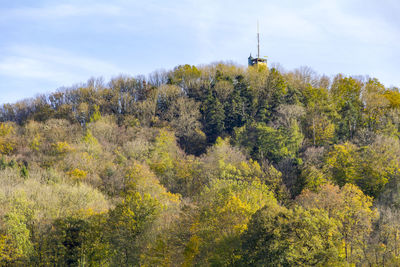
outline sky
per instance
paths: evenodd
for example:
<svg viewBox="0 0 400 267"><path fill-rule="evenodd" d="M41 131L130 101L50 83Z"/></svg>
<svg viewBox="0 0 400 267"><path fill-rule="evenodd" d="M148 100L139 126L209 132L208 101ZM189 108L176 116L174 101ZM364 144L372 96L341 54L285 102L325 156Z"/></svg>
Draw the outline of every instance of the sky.
<svg viewBox="0 0 400 267"><path fill-rule="evenodd" d="M331 76L341 73L348 75L366 75L377 78L387 87L400 86L400 1L396 0L277 0L232 0L228 1L214 0L107 0L56 0L0 0L0 104L13 102L84 82L93 77L102 77L106 81L121 74L134 76L162 69L169 70L180 64L202 65L220 61L227 61L246 66L249 54L257 55L257 20L260 26L260 56L268 58L269 64L280 64L286 71L305 66L310 67L320 74Z"/></svg>

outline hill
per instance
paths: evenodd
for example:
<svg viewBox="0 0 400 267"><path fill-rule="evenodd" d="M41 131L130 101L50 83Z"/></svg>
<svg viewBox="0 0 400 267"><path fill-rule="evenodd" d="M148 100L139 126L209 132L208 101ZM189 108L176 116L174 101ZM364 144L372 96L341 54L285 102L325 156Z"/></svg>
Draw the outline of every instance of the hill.
<svg viewBox="0 0 400 267"><path fill-rule="evenodd" d="M59 266L210 266L276 265L281 266L345 266L349 264L376 266L395 266L399 264L400 152L399 134L400 110L400 94L398 88L385 88L376 78L350 77L339 74L332 79L304 67L289 73L265 66L244 68L229 64L218 63L199 67L184 64L169 71L157 71L146 77L119 76L106 83L101 79L90 79L87 83L12 104L4 104L0 110L0 261L2 265Z"/></svg>

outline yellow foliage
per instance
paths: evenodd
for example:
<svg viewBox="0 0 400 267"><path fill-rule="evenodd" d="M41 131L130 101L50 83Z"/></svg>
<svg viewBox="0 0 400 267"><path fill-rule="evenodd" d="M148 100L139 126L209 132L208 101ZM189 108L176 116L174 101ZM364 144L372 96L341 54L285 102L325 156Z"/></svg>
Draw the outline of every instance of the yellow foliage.
<svg viewBox="0 0 400 267"><path fill-rule="evenodd" d="M98 145L98 141L93 135L91 131L92 130L87 130L86 134L83 139L84 143L85 143L89 145Z"/></svg>
<svg viewBox="0 0 400 267"><path fill-rule="evenodd" d="M98 215L102 215L107 213L107 211L106 210L100 211L96 211L92 209L94 208L89 207L87 208L78 210L77 212L76 210L76 216L79 218L89 218Z"/></svg>
<svg viewBox="0 0 400 267"><path fill-rule="evenodd" d="M6 155L11 153L14 149L14 143L11 143L7 141L7 140L2 137L0 137L0 153L2 154L6 154Z"/></svg>
<svg viewBox="0 0 400 267"><path fill-rule="evenodd" d="M52 145L52 146L54 150L57 154L67 154L65 153L69 152L73 151L73 148L66 142L57 142L53 144Z"/></svg>
<svg viewBox="0 0 400 267"><path fill-rule="evenodd" d="M314 145L324 145L332 143L334 137L335 131L335 125L328 120L327 118L321 117L317 117L313 119L312 125L310 125L309 129L312 134Z"/></svg>
<svg viewBox="0 0 400 267"><path fill-rule="evenodd" d="M247 224L252 212L251 213L252 208L250 204L242 201L238 196L232 195L227 201L225 205L221 207L217 207L216 216L227 219L232 215L236 217L241 217L245 219L237 221L233 220L228 220L226 224L233 223L232 228L236 233L241 233L247 229Z"/></svg>
<svg viewBox="0 0 400 267"><path fill-rule="evenodd" d="M159 182L157 178L151 170L145 165L136 162L127 170L126 174L125 189L128 192L133 192L137 191L143 194L149 194L153 198L159 201L165 205L163 208L166 208L179 205L180 201L180 196L167 191Z"/></svg>
<svg viewBox="0 0 400 267"><path fill-rule="evenodd" d="M12 251L12 249L8 243L9 243L11 238L9 236L5 235L0 235L0 262L8 262L12 260L12 259L11 255L14 254L10 251Z"/></svg>
<svg viewBox="0 0 400 267"><path fill-rule="evenodd" d="M12 236L8 234L6 235L1 235L0 233L0 265L3 266L9 266L9 264L13 262L15 263L16 262L24 256L21 250L16 246L15 241Z"/></svg>
<svg viewBox="0 0 400 267"><path fill-rule="evenodd" d="M193 235L190 239L185 249L184 254L184 262L182 266L192 266L192 263L195 257L199 252L199 247L201 243L201 238L196 235Z"/></svg>
<svg viewBox="0 0 400 267"><path fill-rule="evenodd" d="M81 170L77 168L74 169L66 173L68 174L68 175L75 180L82 180L87 177L87 172L83 170Z"/></svg>
<svg viewBox="0 0 400 267"><path fill-rule="evenodd" d="M15 134L15 130L13 126L9 124L5 123L1 123L0 126L0 153L3 154L10 154L15 148L15 140L14 142L13 137Z"/></svg>
<svg viewBox="0 0 400 267"><path fill-rule="evenodd" d="M221 159L218 163L219 163L219 168L221 172L219 177L223 179L242 180L251 181L260 180L263 174L261 167L258 162L251 159L248 161L244 161L240 162L237 166L229 163L225 163L225 161Z"/></svg>
<svg viewBox="0 0 400 267"><path fill-rule="evenodd" d="M41 143L41 138L39 134L36 134L36 135L33 139L31 143L29 145L30 148L35 151L39 151L39 147Z"/></svg>
<svg viewBox="0 0 400 267"><path fill-rule="evenodd" d="M158 136L156 137L154 150L153 151L153 158L148 161L149 165L154 172L158 175L162 175L167 171L172 169L174 166L175 154L177 149L176 147L175 136L170 132L166 130L161 129Z"/></svg>
<svg viewBox="0 0 400 267"><path fill-rule="evenodd" d="M357 175L356 164L358 160L357 147L351 143L347 142L339 145L334 145L333 149L328 155L326 162L333 179L341 186L347 183L353 183L357 179Z"/></svg>
<svg viewBox="0 0 400 267"><path fill-rule="evenodd" d="M0 136L4 137L5 136L12 134L15 134L15 130L13 126L6 123L1 123L0 126Z"/></svg>
<svg viewBox="0 0 400 267"><path fill-rule="evenodd" d="M400 93L395 91L394 91L389 90L384 93L384 96L388 101L389 99L390 105L392 108L396 108L400 107Z"/></svg>

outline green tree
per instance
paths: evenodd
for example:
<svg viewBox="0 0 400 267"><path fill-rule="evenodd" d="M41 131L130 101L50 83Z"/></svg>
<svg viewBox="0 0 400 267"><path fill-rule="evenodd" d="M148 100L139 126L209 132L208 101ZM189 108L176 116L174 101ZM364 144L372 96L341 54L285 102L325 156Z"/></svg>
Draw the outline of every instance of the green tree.
<svg viewBox="0 0 400 267"><path fill-rule="evenodd" d="M19 265L19 264L23 265L27 263L33 251L33 246L30 237L31 233L30 229L30 225L32 221L33 211L30 203L23 194L15 197L9 200L11 205L9 210L2 218L3 221L2 226L3 246L1 255L2 257L0 262L6 265L13 264Z"/></svg>
<svg viewBox="0 0 400 267"><path fill-rule="evenodd" d="M210 93L207 98L204 102L201 109L203 115L203 119L202 119L204 127L204 131L206 134L208 143L214 143L218 136L221 136L224 131L225 127L224 125L225 115L224 111L223 106L217 98L213 96L210 91Z"/></svg>
<svg viewBox="0 0 400 267"><path fill-rule="evenodd" d="M133 193L125 196L121 203L117 204L115 208L111 210L109 214L108 227L108 234L113 255L112 259L113 265L126 266L133 266L139 264L141 251L141 245L140 238L151 224L156 216L158 203L148 195L141 196L139 193Z"/></svg>
<svg viewBox="0 0 400 267"><path fill-rule="evenodd" d="M339 252L340 246L340 235L336 221L329 218L325 212L317 209L307 210L297 206L293 210L289 210L283 207L271 207L267 205L254 214L247 229L242 236L243 265L266 266L326 266L339 264L341 260Z"/></svg>
<svg viewBox="0 0 400 267"><path fill-rule="evenodd" d="M222 179L212 181L210 185L203 191L198 201L200 205L200 212L199 217L193 226L196 229L194 233L198 241L198 254L194 256L194 260L197 264L217 266L232 266L241 257L237 252L240 248L240 234L246 229L252 214L265 205L278 205L276 200L273 195L267 187L258 181L248 182ZM189 241L188 246L193 244Z"/></svg>
<svg viewBox="0 0 400 267"><path fill-rule="evenodd" d="M295 123L289 128L283 128L278 130L268 126L263 123L254 124L248 125L238 129L235 133L236 143L246 148L252 157L261 160L265 158L273 162L278 162L285 158L294 158L302 142L302 136L299 130L297 123Z"/></svg>
<svg viewBox="0 0 400 267"><path fill-rule="evenodd" d="M329 173L332 178L338 185L342 186L347 183L351 183L355 184L358 178L358 168L359 159L358 150L357 146L351 143L346 142L346 143L338 145L334 145L333 149L328 155L326 162L326 168L328 169Z"/></svg>
<svg viewBox="0 0 400 267"><path fill-rule="evenodd" d="M328 184L321 186L320 191L316 193L306 190L296 200L304 207L308 209L318 208L326 211L329 217L338 221L338 229L341 235L343 242L343 253L347 262L355 264L360 262L363 257L363 250L366 246L374 223L378 215L375 209L372 208L372 198L365 195L356 185L346 184L340 189L336 186Z"/></svg>
<svg viewBox="0 0 400 267"><path fill-rule="evenodd" d="M182 65L175 67L168 77L168 83L171 84L175 84L182 88L183 92L187 95L191 97L197 97L194 93L193 88L195 85L198 79L200 78L201 72L197 67L186 64L187 65Z"/></svg>
<svg viewBox="0 0 400 267"><path fill-rule="evenodd" d="M110 262L110 250L104 230L106 229L106 214L102 213L94 213L91 209L68 217L55 220L49 232L44 233L43 241L39 247L42 253L38 264L77 266L83 266L87 265L94 266L107 266Z"/></svg>
<svg viewBox="0 0 400 267"><path fill-rule="evenodd" d="M363 106L361 100L361 93L362 83L354 78L348 77L344 77L341 75L335 76L335 78L331 87L331 95L340 116L340 120L338 122L338 135L340 139L345 140L353 137L361 123L361 118L362 110Z"/></svg>

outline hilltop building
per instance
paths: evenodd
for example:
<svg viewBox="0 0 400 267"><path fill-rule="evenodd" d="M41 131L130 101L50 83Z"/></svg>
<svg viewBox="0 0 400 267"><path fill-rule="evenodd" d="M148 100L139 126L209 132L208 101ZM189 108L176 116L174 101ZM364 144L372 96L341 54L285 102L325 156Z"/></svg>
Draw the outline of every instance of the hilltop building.
<svg viewBox="0 0 400 267"><path fill-rule="evenodd" d="M263 65L267 66L267 60L264 58L260 58L260 53L259 36L259 31L258 22L257 24L257 57L253 58L251 54L250 55L248 59L248 66Z"/></svg>
<svg viewBox="0 0 400 267"><path fill-rule="evenodd" d="M266 65L267 64L267 60L263 58L257 57L256 58L252 57L251 53L248 59L248 66L252 66L262 64Z"/></svg>

